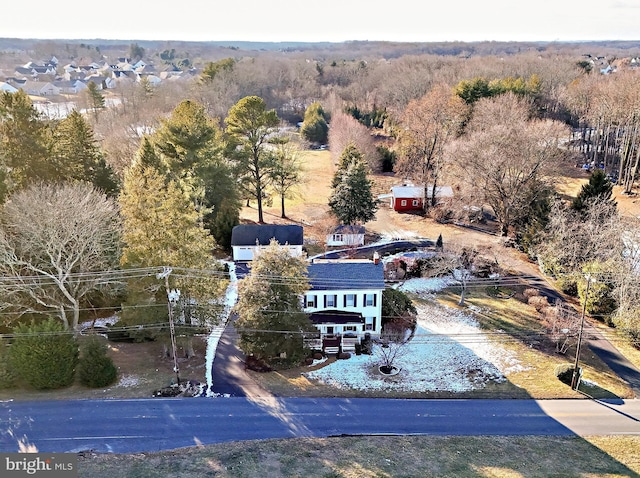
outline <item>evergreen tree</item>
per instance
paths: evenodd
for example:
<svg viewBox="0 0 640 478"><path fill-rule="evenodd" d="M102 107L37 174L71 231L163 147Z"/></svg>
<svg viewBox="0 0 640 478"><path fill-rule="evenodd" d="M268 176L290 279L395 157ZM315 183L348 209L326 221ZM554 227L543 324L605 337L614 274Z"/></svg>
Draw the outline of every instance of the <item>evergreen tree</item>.
<svg viewBox="0 0 640 478"><path fill-rule="evenodd" d="M333 177L331 187L335 188L342 182L342 178L352 163L357 162L364 163L364 156L354 143L349 143L342 152L338 160L338 167L336 172Z"/></svg>
<svg viewBox="0 0 640 478"><path fill-rule="evenodd" d="M597 200L601 201L610 202L615 205L616 204L615 200L612 200L613 184L607 177L604 171L600 169L596 169L591 175L588 183L583 185L579 194L572 202L572 209L579 212L583 212L588 208L590 203Z"/></svg>
<svg viewBox="0 0 640 478"><path fill-rule="evenodd" d="M239 346L246 355L253 355L258 359L271 364L282 361L289 364L298 364L305 356L306 352L303 342L304 332L314 332L315 328L303 312L300 296L308 290L307 267L304 259L292 256L273 239L271 243L253 262L250 275L240 281L238 288L239 300L235 308L239 318L235 323L240 335Z"/></svg>
<svg viewBox="0 0 640 478"><path fill-rule="evenodd" d="M489 81L485 78L477 77L471 80L462 80L454 87L455 94L464 100L468 104L472 104L481 99L492 96L492 92L489 86Z"/></svg>
<svg viewBox="0 0 640 478"><path fill-rule="evenodd" d="M318 102L314 102L306 109L302 125L299 133L306 139L311 142L322 143L326 143L328 136L328 127L324 111L320 103Z"/></svg>
<svg viewBox="0 0 640 478"><path fill-rule="evenodd" d="M389 288L385 288L383 291L382 311L383 325L387 322L400 318L415 318L417 311L410 297L405 293L397 289Z"/></svg>
<svg viewBox="0 0 640 478"><path fill-rule="evenodd" d="M140 167L150 167L156 170L157 172L165 174L167 173L166 168L164 168L160 157L156 151L154 146L149 136L145 136L142 140L140 147L137 154L137 160Z"/></svg>
<svg viewBox="0 0 640 478"><path fill-rule="evenodd" d="M142 144L140 155L141 161L152 166L172 180L190 197L201 215L205 226L219 242L226 242L226 231L216 226L216 218L224 203L226 219L240 214L241 205L237 183L230 167L223 155L224 146L221 132L215 123L207 114L203 106L197 102L185 100L176 107L169 118L163 121L161 127L147 142Z"/></svg>
<svg viewBox="0 0 640 478"><path fill-rule="evenodd" d="M203 164L216 148L216 141L219 141L219 132L212 119L207 115L203 105L190 100L183 100L174 110L168 119L161 121L161 126L153 135L153 142L173 179L181 181L194 174L194 170Z"/></svg>
<svg viewBox="0 0 640 478"><path fill-rule="evenodd" d="M228 249L230 248L231 232L232 228L239 223L241 209L242 205L239 188L230 166L225 159L217 156L210 159L204 167L198 169L198 175L204 186L204 203L206 207L203 218L205 227L210 231L219 246Z"/></svg>
<svg viewBox="0 0 640 478"><path fill-rule="evenodd" d="M78 376L80 383L86 386L94 388L103 387L113 384L117 378L117 369L112 360L107 353L107 346L105 340L99 336L95 335L86 338L81 347L81 352L78 367Z"/></svg>
<svg viewBox="0 0 640 478"><path fill-rule="evenodd" d="M124 245L121 263L124 268L140 268L165 266L198 270L220 270L221 266L212 259L212 253L215 243L202 224L201 217L190 198L183 193L172 181L168 181L152 167L147 167L136 161L125 175L124 187L120 197L121 212L123 217L123 237ZM166 324L168 317L166 290L156 277L144 277L130 280L120 320L129 324ZM172 286L182 291L180 308L187 308L189 299L193 299L197 306L191 309L190 323L209 323L217 321L226 283L215 276L194 276L172 279ZM152 337L165 334L167 329L144 332L143 337Z"/></svg>
<svg viewBox="0 0 640 478"><path fill-rule="evenodd" d="M215 210L216 212L213 222L209 227L211 232L219 246L228 251L231 251L231 237L233 228L240 223L240 218L237 203L232 200L223 200Z"/></svg>
<svg viewBox="0 0 640 478"><path fill-rule="evenodd" d="M78 180L91 182L97 188L112 196L117 193L119 187L117 179L111 167L107 165L104 157L98 146L91 126L77 110L73 110L68 116L60 121L53 130L52 145L52 155L56 176L50 178L56 180Z"/></svg>
<svg viewBox="0 0 640 478"><path fill-rule="evenodd" d="M49 131L41 115L36 109L28 95L22 90L15 93L4 92L0 93L0 174L3 183L0 187L0 201L4 201L7 195L33 181L46 178L53 173L51 165L48 161L49 153Z"/></svg>
<svg viewBox="0 0 640 478"><path fill-rule="evenodd" d="M140 60L144 57L145 53L145 49L142 47L137 43L131 43L129 49L129 53L130 57L134 60Z"/></svg>
<svg viewBox="0 0 640 478"><path fill-rule="evenodd" d="M89 110L93 113L95 121L98 122L98 113L105 108L106 105L104 96L96 83L90 80L87 84L87 98L89 106Z"/></svg>
<svg viewBox="0 0 640 478"><path fill-rule="evenodd" d="M257 200L258 218L259 223L264 223L263 210L263 202L269 182L269 174L274 164L272 152L268 147L268 143L278 142L277 134L280 121L275 110L267 110L264 100L256 96L249 96L240 100L229 110L229 114L225 120L230 141L230 158L235 164L241 186L249 197Z"/></svg>
<svg viewBox="0 0 640 478"><path fill-rule="evenodd" d="M17 376L31 386L37 389L54 389L66 387L73 383L78 359L78 345L74 336L64 329L63 323L51 318L41 323L21 324L13 329L14 337L13 342L10 348L10 363Z"/></svg>
<svg viewBox="0 0 640 478"><path fill-rule="evenodd" d="M373 198L372 187L373 182L367 178L367 166L362 160L354 159L348 164L347 157L343 152L340 168L334 176L332 193L329 199L329 205L332 212L342 224L348 224L365 223L374 219L379 203Z"/></svg>
<svg viewBox="0 0 640 478"><path fill-rule="evenodd" d="M237 61L232 58L227 58L214 62L210 62L206 63L202 71L200 78L200 82L205 84L210 83L217 77L220 72L226 71L228 72L233 70Z"/></svg>
<svg viewBox="0 0 640 478"><path fill-rule="evenodd" d="M15 382L16 378L14 373L10 365L9 360L9 346L8 341L3 338L0 338L0 390L10 388L15 386Z"/></svg>

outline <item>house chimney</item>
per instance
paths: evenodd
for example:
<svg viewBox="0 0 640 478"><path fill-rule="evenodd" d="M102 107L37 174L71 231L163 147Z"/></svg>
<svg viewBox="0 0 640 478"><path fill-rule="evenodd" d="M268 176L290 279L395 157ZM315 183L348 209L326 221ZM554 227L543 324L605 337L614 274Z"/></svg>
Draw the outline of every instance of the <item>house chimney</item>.
<svg viewBox="0 0 640 478"><path fill-rule="evenodd" d="M373 255L373 261L375 265L379 264L380 260L380 257L378 252L376 250Z"/></svg>

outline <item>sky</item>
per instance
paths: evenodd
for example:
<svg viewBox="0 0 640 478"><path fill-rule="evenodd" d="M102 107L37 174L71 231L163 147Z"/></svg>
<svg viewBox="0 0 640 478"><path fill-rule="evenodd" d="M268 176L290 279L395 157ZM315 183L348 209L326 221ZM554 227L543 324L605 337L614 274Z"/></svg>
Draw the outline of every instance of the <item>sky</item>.
<svg viewBox="0 0 640 478"><path fill-rule="evenodd" d="M152 40L181 41L229 41L304 42L381 41L415 42L640 40L640 0L542 0L523 2L511 0L366 0L325 0L321 2L306 2L298 0L197 0L157 1L113 0L99 3L74 0L54 3L37 0L28 3L28 9L19 1L6 2L0 9L0 38Z"/></svg>

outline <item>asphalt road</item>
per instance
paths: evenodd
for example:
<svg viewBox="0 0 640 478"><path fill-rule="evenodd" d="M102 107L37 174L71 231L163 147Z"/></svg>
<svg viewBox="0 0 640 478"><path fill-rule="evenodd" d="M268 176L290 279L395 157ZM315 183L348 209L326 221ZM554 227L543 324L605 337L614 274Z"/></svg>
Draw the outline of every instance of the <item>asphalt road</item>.
<svg viewBox="0 0 640 478"><path fill-rule="evenodd" d="M269 398L262 399L222 398L48 401L30 402L0 402L0 452L17 452L21 443L34 446L40 452L77 452L89 450L100 452L127 453L164 450L197 445L243 440L301 437L324 437L342 435L543 435L548 436L640 434L640 400L606 402L586 400L436 400Z"/></svg>

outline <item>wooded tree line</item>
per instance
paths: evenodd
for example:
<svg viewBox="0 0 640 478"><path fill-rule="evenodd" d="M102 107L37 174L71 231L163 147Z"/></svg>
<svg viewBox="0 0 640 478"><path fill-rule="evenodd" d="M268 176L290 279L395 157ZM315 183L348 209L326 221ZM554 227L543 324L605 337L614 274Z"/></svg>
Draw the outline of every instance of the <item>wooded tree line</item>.
<svg viewBox="0 0 640 478"><path fill-rule="evenodd" d="M19 318L54 315L69 329L77 331L83 310L122 299L122 322L123 326L144 324L156 326L165 322L167 313L164 286L155 276L161 266L208 272L171 276L172 285L183 292L178 312L186 323L213 324L221 311L225 282L219 273L223 266L212 258L216 247L228 248L232 228L237 224L242 200L257 200L258 220L262 222L262 199L273 193L281 195L284 216L284 199L300 180L300 167L295 148L278 132L279 120L274 110L267 110L263 100L255 96L244 98L230 109L223 128L206 113L203 105L187 99L180 102L167 118L162 118L155 129L143 138L134 157L119 176L106 164L89 120L75 110L61 121L50 121L40 115L23 92L2 95L0 114L1 163L5 190L0 247L2 276L9 279L2 284L4 310L13 312L4 320L9 326Z"/></svg>
<svg viewBox="0 0 640 478"><path fill-rule="evenodd" d="M303 146L327 141L336 164L336 182L328 204L342 223L367 222L376 211L374 202L354 211L348 207L353 196L371 198L368 174L381 171L384 152L393 152L395 176L425 185L429 211L443 220L462 217L474 208L490 208L504 235L510 235L534 256L545 258L544 244L554 244L576 253L552 273L565 276L608 263L605 256L593 258L577 246L568 249L566 230L590 220L602 224L619 214L575 212L560 215L564 209L554 190L555 169L564 161L587 162L612 176L617 164L619 179L631 192L637 171L639 78L636 72L620 72L607 76L586 72L575 56L544 56L529 53L499 58L491 56L464 58L417 55L384 60L372 58L335 60L329 58L281 57L224 58L207 63L201 75L188 84L167 83L155 88L144 82L116 90L117 104L110 108L94 107L88 117L75 111L61 121L42 118L26 95L3 93L0 105L0 153L4 207L2 232L3 276L13 278L3 285L3 307L17 317L57 316L70 329L77 329L81 311L104 301L121 301L123 323L163 324L168 314L164 287L155 275L160 266L212 272L172 274L172 285L184 292L177 312L195 323L211 323L220 309L224 284L220 277L221 265L210 258L214 246L226 247L243 201L256 201L259 221L263 221L263 201L278 197L285 217L284 200L301 178L299 155L282 127L302 122ZM615 314L621 327L637 338L639 329L629 297L637 293L619 285L632 268L606 272L612 287L609 315ZM612 259L627 258L634 226L619 219L624 226L616 237L594 235L594 243L616 242L608 251ZM455 185L456 202L434 209L438 185ZM104 214L85 219L82 210L104 210ZM112 276L103 272L121 268L133 272ZM588 211L600 203L585 196Z"/></svg>

